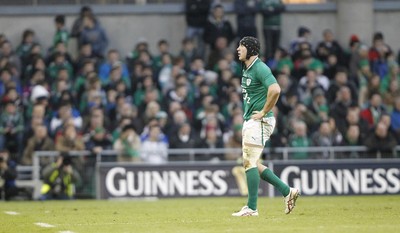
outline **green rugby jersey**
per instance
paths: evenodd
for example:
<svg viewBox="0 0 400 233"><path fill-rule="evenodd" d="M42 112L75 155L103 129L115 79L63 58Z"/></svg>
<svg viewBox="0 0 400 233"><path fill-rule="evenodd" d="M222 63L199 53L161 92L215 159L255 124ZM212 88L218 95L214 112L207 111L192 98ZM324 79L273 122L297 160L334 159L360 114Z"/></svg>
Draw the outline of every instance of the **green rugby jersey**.
<svg viewBox="0 0 400 233"><path fill-rule="evenodd" d="M267 99L268 90L269 86L277 82L271 71L269 67L258 58L256 58L253 62L247 69L243 69L242 74L242 79L241 84L243 97L244 107L244 120L249 120L254 111L261 111L263 108ZM273 112L271 111L264 116L270 117L273 116Z"/></svg>

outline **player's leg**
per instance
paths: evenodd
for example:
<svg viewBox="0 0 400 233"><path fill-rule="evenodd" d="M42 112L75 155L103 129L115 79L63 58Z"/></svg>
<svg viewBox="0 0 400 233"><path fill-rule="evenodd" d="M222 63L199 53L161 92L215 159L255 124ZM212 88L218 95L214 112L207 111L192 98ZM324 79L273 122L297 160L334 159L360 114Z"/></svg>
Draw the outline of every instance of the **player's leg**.
<svg viewBox="0 0 400 233"><path fill-rule="evenodd" d="M264 148L256 145L248 144L244 144L243 149L243 165L245 169L248 187L248 205L250 209L256 210L257 208L258 192L260 180L259 171L258 173L257 163Z"/></svg>
<svg viewBox="0 0 400 233"><path fill-rule="evenodd" d="M248 198L247 205L238 212L231 215L236 216L258 216L257 206L258 194L259 185L260 181L260 177L257 166L258 161L263 149L263 147L256 145L244 143L243 146L243 165L245 169L247 182L248 194Z"/></svg>
<svg viewBox="0 0 400 233"><path fill-rule="evenodd" d="M285 213L288 214L292 211L295 206L297 198L300 194L299 190L295 188L292 188L287 185L268 168L259 162L257 165L259 174L261 178L271 184L281 192L284 197L285 209ZM262 129L265 143L270 137L275 127L276 122L274 118L265 118L263 120Z"/></svg>
<svg viewBox="0 0 400 233"><path fill-rule="evenodd" d="M258 171L261 178L263 180L269 183L279 190L279 191L284 197L288 195L290 191L290 187L286 184L278 177L267 167L260 163L258 163L257 168L258 166Z"/></svg>
<svg viewBox="0 0 400 233"><path fill-rule="evenodd" d="M242 210L231 215L235 216L258 216L257 207L258 193L260 178L257 166L257 164L264 147L263 144L261 130L261 122L257 122L253 120L249 120L244 123L243 128L243 150L242 148L243 165L245 169L248 189L248 199L247 206L243 207Z"/></svg>

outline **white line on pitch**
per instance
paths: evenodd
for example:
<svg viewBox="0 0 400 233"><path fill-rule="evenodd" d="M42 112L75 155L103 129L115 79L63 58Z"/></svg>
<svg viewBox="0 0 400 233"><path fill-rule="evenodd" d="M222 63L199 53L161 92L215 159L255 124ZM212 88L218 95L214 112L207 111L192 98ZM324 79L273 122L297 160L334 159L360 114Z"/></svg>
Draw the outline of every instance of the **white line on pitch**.
<svg viewBox="0 0 400 233"><path fill-rule="evenodd" d="M51 228L56 226L46 223L38 222L33 224L35 224L35 225L46 228Z"/></svg>
<svg viewBox="0 0 400 233"><path fill-rule="evenodd" d="M59 233L75 233L72 231L59 231Z"/></svg>
<svg viewBox="0 0 400 233"><path fill-rule="evenodd" d="M4 211L5 214L12 215L19 215L20 213L13 211Z"/></svg>

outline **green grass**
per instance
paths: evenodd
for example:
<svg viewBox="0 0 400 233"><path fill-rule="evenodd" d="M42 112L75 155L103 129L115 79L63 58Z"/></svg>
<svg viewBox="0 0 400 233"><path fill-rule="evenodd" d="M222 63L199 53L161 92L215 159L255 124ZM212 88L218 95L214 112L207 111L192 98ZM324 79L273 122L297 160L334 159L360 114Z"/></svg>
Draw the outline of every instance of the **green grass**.
<svg viewBox="0 0 400 233"><path fill-rule="evenodd" d="M400 195L395 196L365 196L343 197L299 197L295 211L289 215L283 214L284 206L281 198L272 199L263 197L259 199L259 217L234 218L229 215L234 211L239 210L247 198L202 198L164 199L157 201L141 201L137 200L121 201L60 201L38 202L6 202L0 203L0 232L51 232L55 233L66 231L84 233L110 232L114 233L125 232L187 233L196 232L204 233L215 232L294 232L299 233L308 232L333 232L337 233L354 232L367 232L380 233L400 232ZM33 225L37 222L49 223L55 227L45 228ZM17 215L7 215L4 211L14 211L20 213Z"/></svg>

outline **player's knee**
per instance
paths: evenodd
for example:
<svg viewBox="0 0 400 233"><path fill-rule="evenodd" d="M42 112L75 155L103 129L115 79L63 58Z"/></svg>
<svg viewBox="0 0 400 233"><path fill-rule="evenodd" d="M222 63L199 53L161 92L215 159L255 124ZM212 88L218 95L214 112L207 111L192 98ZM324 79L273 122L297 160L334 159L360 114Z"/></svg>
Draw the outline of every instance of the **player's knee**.
<svg viewBox="0 0 400 233"><path fill-rule="evenodd" d="M260 155L262 152L263 149L264 148L245 145L243 147L243 165L246 170L247 170L254 167L258 167L259 159Z"/></svg>
<svg viewBox="0 0 400 233"><path fill-rule="evenodd" d="M249 170L247 169L251 168L251 164L249 160L247 159L243 159L243 168L244 166L245 170Z"/></svg>

